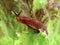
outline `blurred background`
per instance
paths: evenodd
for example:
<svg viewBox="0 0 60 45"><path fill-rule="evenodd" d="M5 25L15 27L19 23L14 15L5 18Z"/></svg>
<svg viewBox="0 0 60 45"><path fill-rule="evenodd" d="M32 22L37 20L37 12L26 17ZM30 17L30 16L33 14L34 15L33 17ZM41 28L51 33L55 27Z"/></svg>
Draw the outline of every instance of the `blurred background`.
<svg viewBox="0 0 60 45"><path fill-rule="evenodd" d="M0 45L60 45L60 0L0 0ZM23 23L18 22L14 13L13 12L13 11L17 13L20 11L22 10L21 15L26 16L30 16L28 17L34 18L43 23L45 27L46 26L47 27L48 35L45 35L44 32L40 31L40 33L36 33L38 32L32 28L28 26L23 24Z"/></svg>

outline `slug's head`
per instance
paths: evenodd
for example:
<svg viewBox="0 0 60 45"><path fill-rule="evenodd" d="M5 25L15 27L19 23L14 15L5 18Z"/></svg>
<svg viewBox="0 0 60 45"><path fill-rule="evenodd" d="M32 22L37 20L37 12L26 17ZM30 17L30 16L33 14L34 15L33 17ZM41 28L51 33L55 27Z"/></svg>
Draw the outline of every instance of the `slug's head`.
<svg viewBox="0 0 60 45"><path fill-rule="evenodd" d="M10 11L14 14L15 14L17 21L19 21L20 22L22 17L20 16L22 11L18 12L18 13L14 11Z"/></svg>

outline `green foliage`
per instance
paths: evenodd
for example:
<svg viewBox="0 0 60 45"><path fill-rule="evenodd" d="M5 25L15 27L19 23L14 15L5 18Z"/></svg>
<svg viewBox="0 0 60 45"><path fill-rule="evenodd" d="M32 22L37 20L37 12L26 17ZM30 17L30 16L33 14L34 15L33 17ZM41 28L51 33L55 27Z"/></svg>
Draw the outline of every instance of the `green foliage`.
<svg viewBox="0 0 60 45"><path fill-rule="evenodd" d="M0 45L14 45L13 40L14 39L10 39L12 38L5 36L7 37L4 37L0 38Z"/></svg>
<svg viewBox="0 0 60 45"><path fill-rule="evenodd" d="M60 45L60 20L59 22L60 18L60 11L56 10L58 11L57 17L58 15L58 18L56 18L53 20L52 21L49 17L47 24L48 35L44 35L44 33L40 31L40 33L38 33L33 29L30 27L28 27L28 31L26 28L27 27L23 24L18 22L17 21L14 15L12 14L7 13L7 11L3 9L2 5L0 3L0 20L1 18L0 23L0 33L2 31L1 35L0 36L0 45ZM48 1L44 0L34 0L33 3L33 11L34 11L40 8L45 6L47 3L46 2ZM49 15L48 10L46 15ZM26 29L27 31L26 33Z"/></svg>
<svg viewBox="0 0 60 45"><path fill-rule="evenodd" d="M60 0L55 0L59 3L60 3Z"/></svg>
<svg viewBox="0 0 60 45"><path fill-rule="evenodd" d="M35 11L43 7L47 4L47 0L33 0L33 11Z"/></svg>

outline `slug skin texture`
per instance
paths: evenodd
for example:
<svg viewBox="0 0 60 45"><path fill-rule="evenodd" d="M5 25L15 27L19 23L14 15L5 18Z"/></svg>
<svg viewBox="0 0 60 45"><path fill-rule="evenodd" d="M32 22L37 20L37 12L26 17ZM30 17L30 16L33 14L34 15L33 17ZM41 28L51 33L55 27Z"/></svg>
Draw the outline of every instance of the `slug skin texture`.
<svg viewBox="0 0 60 45"><path fill-rule="evenodd" d="M48 34L46 26L42 25L44 24L39 21L33 18L25 16L17 16L16 19L20 22L27 25L28 26L32 27L32 28L37 30L41 29L43 29L41 30L46 32L46 34Z"/></svg>

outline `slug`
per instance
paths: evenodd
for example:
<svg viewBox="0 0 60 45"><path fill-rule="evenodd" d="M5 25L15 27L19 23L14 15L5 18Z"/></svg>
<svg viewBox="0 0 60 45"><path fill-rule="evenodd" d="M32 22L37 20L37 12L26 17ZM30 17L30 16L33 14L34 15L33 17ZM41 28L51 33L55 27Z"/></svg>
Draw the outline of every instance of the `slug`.
<svg viewBox="0 0 60 45"><path fill-rule="evenodd" d="M42 29L43 33L45 30L46 34L48 34L46 26L44 26L44 24L36 19L26 16L20 16L20 14L21 12L17 14L15 13L17 21L22 23L26 25L31 27L32 28L37 30L38 31L40 30L38 29Z"/></svg>

